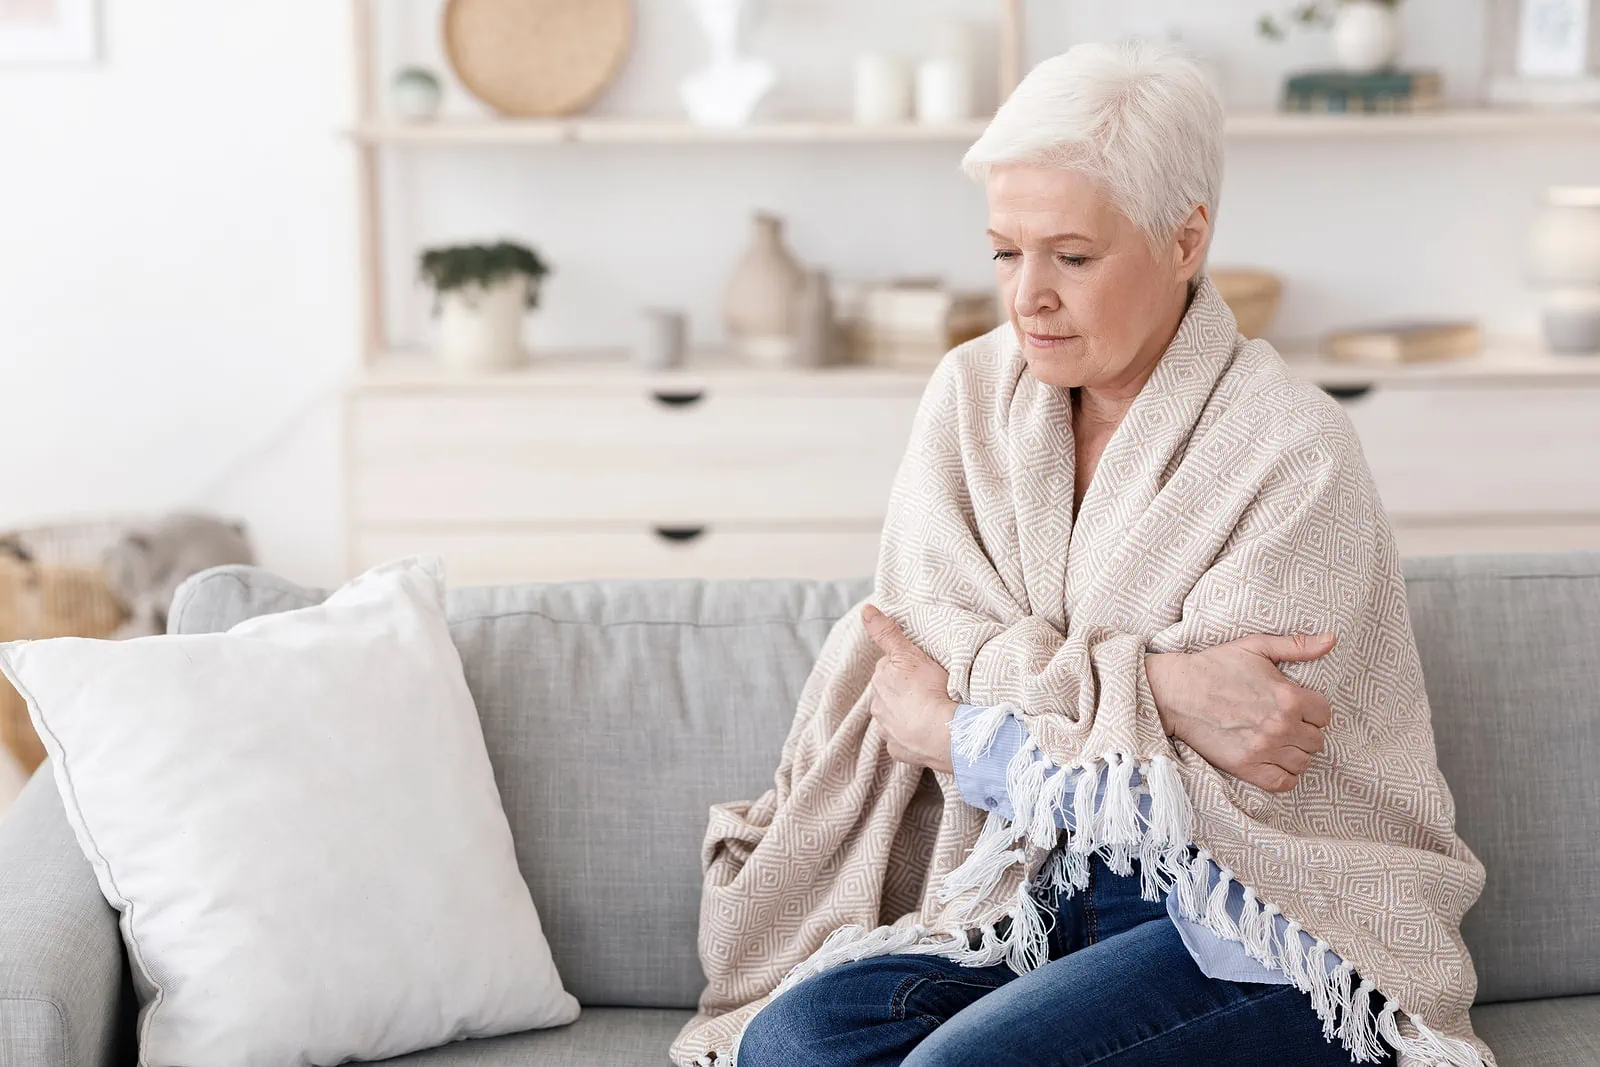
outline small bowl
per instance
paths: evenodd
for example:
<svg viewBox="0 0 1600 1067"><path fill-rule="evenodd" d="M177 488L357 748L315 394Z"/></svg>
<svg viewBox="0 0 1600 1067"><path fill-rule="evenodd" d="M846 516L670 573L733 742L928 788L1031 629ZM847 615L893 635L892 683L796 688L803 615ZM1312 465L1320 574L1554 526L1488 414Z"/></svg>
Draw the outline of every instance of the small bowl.
<svg viewBox="0 0 1600 1067"><path fill-rule="evenodd" d="M1219 293L1235 315L1239 332L1248 338L1258 338L1269 330L1281 303L1283 284L1281 277L1269 271L1240 268L1212 270L1208 272Z"/></svg>

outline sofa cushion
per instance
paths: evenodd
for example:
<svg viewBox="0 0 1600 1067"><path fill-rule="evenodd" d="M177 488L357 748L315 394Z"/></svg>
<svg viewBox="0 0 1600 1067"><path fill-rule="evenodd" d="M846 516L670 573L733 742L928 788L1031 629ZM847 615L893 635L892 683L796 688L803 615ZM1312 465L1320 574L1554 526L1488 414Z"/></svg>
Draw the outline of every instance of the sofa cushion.
<svg viewBox="0 0 1600 1067"><path fill-rule="evenodd" d="M1600 554L1417 560L1407 564L1408 594L1432 709L1439 760L1456 802L1458 832L1484 863L1488 874L1485 890L1462 924L1479 976L1478 1002L1600 993L1600 824Z"/></svg>
<svg viewBox="0 0 1600 1067"><path fill-rule="evenodd" d="M668 1046L692 1013L685 1010L614 1008L585 1008L583 1015L570 1026L490 1039L466 1041L382 1061L385 1067L571 1067L585 1063L607 1067L669 1067Z"/></svg>
<svg viewBox="0 0 1600 1067"><path fill-rule="evenodd" d="M692 1008L705 984L696 949L701 876L699 849L711 803L760 795L769 785L805 678L833 621L869 590L866 581L822 583L661 581L561 583L451 590L447 606L517 851L565 987L585 1005ZM194 577L176 595L168 623L173 632L215 631L258 613L302 607L323 597L259 570L229 566Z"/></svg>
<svg viewBox="0 0 1600 1067"><path fill-rule="evenodd" d="M1600 996L1582 996L1477 1006L1470 1012L1475 1031L1494 1051L1499 1067L1588 1067L1600 1063Z"/></svg>

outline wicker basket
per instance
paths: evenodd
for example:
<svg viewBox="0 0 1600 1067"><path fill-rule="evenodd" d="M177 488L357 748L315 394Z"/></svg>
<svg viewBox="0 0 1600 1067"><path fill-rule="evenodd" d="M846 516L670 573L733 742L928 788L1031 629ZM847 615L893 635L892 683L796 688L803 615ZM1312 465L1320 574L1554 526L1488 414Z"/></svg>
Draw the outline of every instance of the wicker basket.
<svg viewBox="0 0 1600 1067"><path fill-rule="evenodd" d="M110 635L128 615L107 585L101 565L102 554L128 527L125 521L71 523L0 531L0 641L70 636L103 637ZM0 677L0 741L29 775L46 756L30 722L25 702L7 681Z"/></svg>
<svg viewBox="0 0 1600 1067"><path fill-rule="evenodd" d="M1239 332L1248 338L1259 338L1269 329L1278 309L1281 300L1283 285L1280 277L1268 271L1247 269L1219 269L1208 272L1221 296L1235 315Z"/></svg>

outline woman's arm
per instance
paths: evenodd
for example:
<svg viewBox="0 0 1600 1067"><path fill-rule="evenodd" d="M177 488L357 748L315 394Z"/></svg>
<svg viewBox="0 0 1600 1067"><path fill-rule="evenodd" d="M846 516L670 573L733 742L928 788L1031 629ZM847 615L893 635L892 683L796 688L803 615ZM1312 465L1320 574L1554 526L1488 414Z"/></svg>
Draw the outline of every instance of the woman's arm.
<svg viewBox="0 0 1600 1067"><path fill-rule="evenodd" d="M1166 733L1185 742L1216 767L1270 791L1290 790L1322 744L1321 729L1328 723L1328 702L1317 692L1292 684L1277 668L1275 662L1301 662L1322 657L1334 647L1331 638L1314 639L1253 635L1198 653L1145 654L1151 693ZM904 634L894 621L869 604L862 613L868 631L884 653L874 668L872 710L892 755L903 762L952 773L951 725L958 702L948 696L948 673Z"/></svg>

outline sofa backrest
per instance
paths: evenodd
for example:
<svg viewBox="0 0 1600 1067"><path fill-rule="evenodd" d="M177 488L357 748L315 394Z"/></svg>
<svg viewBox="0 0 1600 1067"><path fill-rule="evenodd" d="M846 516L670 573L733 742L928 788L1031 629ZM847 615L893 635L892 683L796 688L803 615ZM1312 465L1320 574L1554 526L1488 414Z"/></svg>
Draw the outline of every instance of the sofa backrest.
<svg viewBox="0 0 1600 1067"><path fill-rule="evenodd" d="M1566 555L1443 558L1407 562L1408 602L1430 699L1438 757L1456 803L1458 831L1487 868L1486 888L1462 926L1479 976L1479 1002L1600 993L1600 552Z"/></svg>
<svg viewBox="0 0 1600 1067"><path fill-rule="evenodd" d="M567 987L585 1004L692 1008L704 983L696 952L702 839L711 803L757 797L769 786L802 684L832 622L871 590L865 579L839 582L749 581L566 582L451 591L449 611L527 881ZM1600 574L1600 555L1417 560L1407 565L1411 607L1433 709L1440 761L1457 801L1459 830L1488 868L1488 886L1463 927L1480 975L1479 1001L1600 992L1600 846ZM253 568L227 567L200 574L180 589L170 616L173 632L219 631L253 615L314 604L323 596Z"/></svg>

